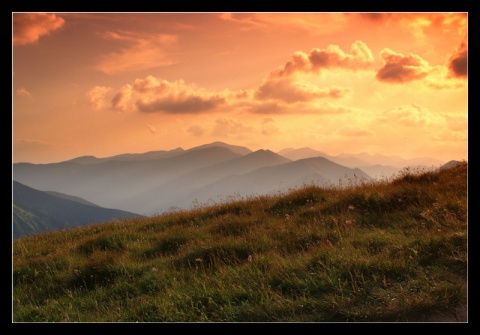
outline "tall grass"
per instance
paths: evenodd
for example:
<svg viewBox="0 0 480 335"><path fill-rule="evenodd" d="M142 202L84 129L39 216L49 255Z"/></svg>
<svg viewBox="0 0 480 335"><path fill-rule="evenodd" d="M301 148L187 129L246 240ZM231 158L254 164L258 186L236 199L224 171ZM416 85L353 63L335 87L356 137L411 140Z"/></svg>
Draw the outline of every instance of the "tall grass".
<svg viewBox="0 0 480 335"><path fill-rule="evenodd" d="M311 184L284 194L233 199L229 202L197 207L189 211L173 211L153 217L112 222L34 235L13 240L13 322L405 322L428 321L430 317L466 304L467 288L467 163L455 168L442 171L403 171L393 179L367 183L354 181L345 187L320 188Z"/></svg>

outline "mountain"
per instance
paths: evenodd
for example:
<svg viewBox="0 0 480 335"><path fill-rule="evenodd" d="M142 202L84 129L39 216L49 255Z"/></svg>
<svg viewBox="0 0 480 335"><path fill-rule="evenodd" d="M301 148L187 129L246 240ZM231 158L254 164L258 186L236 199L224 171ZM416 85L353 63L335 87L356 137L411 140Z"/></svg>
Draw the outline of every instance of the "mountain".
<svg viewBox="0 0 480 335"><path fill-rule="evenodd" d="M187 208L197 202L203 203L237 195L266 194L277 191L281 191L311 183L323 186L339 185L339 181L347 183L363 178L367 180L388 178L400 171L401 167L395 164L421 162L421 160L404 160L397 156L370 155L363 153L355 155L344 154L335 156L307 147L299 148L286 148L276 153L269 150L258 150L254 152L245 147L219 142L213 142L185 150L181 148L164 151L154 151L138 154L125 154L102 158L90 156L78 157L68 161L48 164L13 163L13 180L40 191L48 191L51 195L73 200L77 197L82 199L85 205L115 208L150 216L174 208ZM51 192L58 192L64 195L56 194Z"/></svg>
<svg viewBox="0 0 480 335"><path fill-rule="evenodd" d="M41 164L19 163L13 164L13 180L14 180L39 190L46 190L59 192L80 197L103 207L121 208L133 212L137 212L136 208L128 207L119 207L118 203L123 203L133 195L141 193L163 184L186 173L235 158L242 156L224 147L208 147L183 152L175 156L148 160L135 160L123 161L111 160L95 164L81 164L71 161L48 164Z"/></svg>
<svg viewBox="0 0 480 335"><path fill-rule="evenodd" d="M329 186L336 185L341 180L346 184L352 181L358 181L362 179L366 181L371 180L370 176L358 168L353 169L340 165L322 157L303 159L275 166L264 167L242 175L232 175L204 186L193 192L183 200L189 202L197 201L201 203L207 203L211 201L225 200L231 197L240 197L269 194L276 192L284 192L294 188L300 187L306 184L314 184L320 186Z"/></svg>
<svg viewBox="0 0 480 335"><path fill-rule="evenodd" d="M295 148L286 148L279 151L278 154L283 156L292 160L296 160L315 157L320 157L318 156L324 157L329 156L329 155L323 152L307 147L302 147L304 148L293 149Z"/></svg>
<svg viewBox="0 0 480 335"><path fill-rule="evenodd" d="M369 165L373 164L377 164L395 167L401 168L408 167L420 166L425 167L437 166L443 163L442 161L433 158L425 157L418 157L409 159L405 159L401 157L397 156L389 156L378 154L373 155L366 153L361 153L359 154L342 154L335 156L338 158L354 158L359 159L365 162Z"/></svg>
<svg viewBox="0 0 480 335"><path fill-rule="evenodd" d="M242 146L232 145L223 142L217 141L211 143L195 147L192 148L187 150L188 151L199 150L208 148L217 147L226 148L233 152L241 155L245 155L250 153L253 151L248 148Z"/></svg>
<svg viewBox="0 0 480 335"><path fill-rule="evenodd" d="M166 183L151 189L127 200L121 207L126 209L128 204L142 213L153 213L165 210L172 206L183 206L191 204L184 201L183 197L198 188L231 175L244 174L262 167L269 166L274 166L290 162L290 160L268 150L259 150L236 158L200 169L180 176Z"/></svg>
<svg viewBox="0 0 480 335"><path fill-rule="evenodd" d="M15 181L13 181L12 189L13 205L13 236L15 237L64 228L81 226L92 223L110 221L108 220L117 219L141 217L140 215L133 213L115 209L103 208L96 205L85 204L85 200L71 197L67 195L57 196L47 192L43 192L29 187Z"/></svg>
<svg viewBox="0 0 480 335"><path fill-rule="evenodd" d="M320 151L308 147L298 148L300 149L287 148L282 150L277 153L281 155L292 160L296 160L310 158L319 157L323 157L338 164L353 168L368 165L367 163L357 158L353 157L342 157L332 156Z"/></svg>
<svg viewBox="0 0 480 335"><path fill-rule="evenodd" d="M324 157L338 164L353 168L359 168L371 176L377 179L388 178L393 176L398 173L401 169L408 167L412 169L422 169L441 164L441 161L431 158L421 157L419 158L405 159L398 156L388 156L379 154L371 155L366 153L354 154L340 154L335 156L329 155L323 152L307 147L297 149L291 148L283 149L277 153L285 157L294 160L317 157Z"/></svg>
<svg viewBox="0 0 480 335"><path fill-rule="evenodd" d="M446 163L441 166L440 166L439 170L443 170L453 168L463 164L462 162L456 160L452 160Z"/></svg>
<svg viewBox="0 0 480 335"><path fill-rule="evenodd" d="M181 148L171 150L167 151L150 151L145 153L141 153L129 154L131 153L117 155L109 157L99 158L92 156L84 156L75 158L68 161L70 162L82 164L96 164L109 161L142 161L177 156L185 151Z"/></svg>
<svg viewBox="0 0 480 335"><path fill-rule="evenodd" d="M442 163L441 161L433 158L424 157L420 157L409 159L405 159L398 156L388 156L380 154L371 155L367 153L351 154L340 154L335 156L329 155L320 151L307 147L297 149L291 148L286 148L279 151L278 154L293 160L316 157L321 156L339 164L351 167L357 167L375 165L381 165L386 166L389 168L395 168L399 169L410 166L421 166L428 167L438 165Z"/></svg>

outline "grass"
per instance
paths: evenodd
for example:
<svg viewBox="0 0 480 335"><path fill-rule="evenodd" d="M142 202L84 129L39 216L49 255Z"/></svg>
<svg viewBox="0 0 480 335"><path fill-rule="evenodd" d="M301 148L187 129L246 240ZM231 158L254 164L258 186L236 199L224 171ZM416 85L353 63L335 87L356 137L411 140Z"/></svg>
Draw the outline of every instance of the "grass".
<svg viewBox="0 0 480 335"><path fill-rule="evenodd" d="M345 187L320 188L311 184L284 194L233 199L229 202L197 207L189 211L174 211L154 217L111 222L23 237L13 241L13 322L410 322L423 321L439 313L446 313L467 302L467 163L451 169L440 171L404 171L390 180L371 182L353 182Z"/></svg>

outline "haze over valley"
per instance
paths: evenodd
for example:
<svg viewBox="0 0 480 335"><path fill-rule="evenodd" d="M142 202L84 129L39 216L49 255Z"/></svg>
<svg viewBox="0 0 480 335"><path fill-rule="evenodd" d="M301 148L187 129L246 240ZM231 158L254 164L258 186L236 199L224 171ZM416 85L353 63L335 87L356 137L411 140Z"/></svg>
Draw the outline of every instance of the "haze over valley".
<svg viewBox="0 0 480 335"><path fill-rule="evenodd" d="M139 154L126 154L100 158L89 156L80 157L66 161L46 164L13 163L13 192L14 212L23 207L41 215L55 216L48 207L58 206L61 211L71 210L68 218L60 216L52 227L73 226L115 218L155 215L170 211L223 202L235 199L285 192L308 185L315 185L327 188L347 186L391 178L405 168L430 170L439 168L444 162L431 158L403 159L395 156L379 155L373 156L365 154L332 156L310 148L286 149L276 153L267 149L254 151L246 147L219 142L214 142L189 149L178 148L167 151L155 151ZM82 210L76 210L80 206L92 210L92 206L117 210L85 218ZM38 194L31 196L25 201L25 193ZM80 216L74 221L75 214ZM70 203L67 207L64 202Z"/></svg>

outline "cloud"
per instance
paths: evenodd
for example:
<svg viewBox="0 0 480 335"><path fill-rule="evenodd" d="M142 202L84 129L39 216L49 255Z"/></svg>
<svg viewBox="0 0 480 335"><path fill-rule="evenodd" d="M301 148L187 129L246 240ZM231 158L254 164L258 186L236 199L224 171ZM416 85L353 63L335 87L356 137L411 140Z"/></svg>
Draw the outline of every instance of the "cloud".
<svg viewBox="0 0 480 335"><path fill-rule="evenodd" d="M271 118L264 118L261 123L261 127L262 129L261 133L264 135L269 136L279 132L279 128L275 126L275 120Z"/></svg>
<svg viewBox="0 0 480 335"><path fill-rule="evenodd" d="M266 103L253 103L249 105L248 110L249 112L257 114L279 114L284 112L285 110L284 105L276 102L268 102Z"/></svg>
<svg viewBox="0 0 480 335"><path fill-rule="evenodd" d="M391 83L401 83L423 78L427 76L431 68L428 63L419 56L414 54L411 54L405 57L403 54L397 53L387 48L385 48L379 53L385 64L377 73L376 78L380 81Z"/></svg>
<svg viewBox="0 0 480 335"><path fill-rule="evenodd" d="M458 48L453 53L449 60L448 67L453 75L456 77L467 77L468 73L468 47L466 43L462 42Z"/></svg>
<svg viewBox="0 0 480 335"><path fill-rule="evenodd" d="M192 84L186 84L183 80L179 80L172 82L165 80L160 80L152 76L148 76L143 79L136 79L132 85L127 85L131 90L126 92L131 94L129 95L119 92L116 96L125 100L131 96L132 90L137 98L135 105L138 111L149 113L158 112L174 114L203 112L213 110L226 102L226 98L220 93L215 93L209 92ZM226 95L231 93L227 92Z"/></svg>
<svg viewBox="0 0 480 335"><path fill-rule="evenodd" d="M151 101L145 101L139 100L135 103L138 110L142 112L162 112L175 114L178 113L190 113L201 112L213 109L225 102L224 98L217 96L206 98L198 96L167 96L169 97L158 98Z"/></svg>
<svg viewBox="0 0 480 335"><path fill-rule="evenodd" d="M32 13L13 13L13 45L25 45L33 43L39 40L40 37L60 28L65 23L64 19L54 14Z"/></svg>
<svg viewBox="0 0 480 335"><path fill-rule="evenodd" d="M345 24L346 17L337 13L278 13L224 13L217 15L221 19L239 24L241 30L250 30L255 29L267 33L274 31L278 32L291 33L292 31L299 32L303 34L317 35L331 34L343 28Z"/></svg>
<svg viewBox="0 0 480 335"><path fill-rule="evenodd" d="M167 55L166 50L172 46L177 40L176 35L160 34L141 34L130 32L120 31L122 32L108 32L101 35L105 38L122 42L129 44L129 46L108 54L101 56L96 65L98 70L107 74L114 74L122 72L145 70L152 68L174 64L175 62Z"/></svg>
<svg viewBox="0 0 480 335"><path fill-rule="evenodd" d="M138 92L146 92L151 91L160 87L163 87L158 79L150 75L143 79L136 79L133 84L133 89L134 89Z"/></svg>
<svg viewBox="0 0 480 335"><path fill-rule="evenodd" d="M87 98L90 105L93 109L98 110L102 109L107 107L106 97L107 93L111 91L111 87L100 86L96 86L90 90L86 93Z"/></svg>
<svg viewBox="0 0 480 335"><path fill-rule="evenodd" d="M446 32L455 31L460 36L465 34L467 26L467 13L458 13L363 13L357 14L361 17L368 20L372 23L386 25L384 26L396 25L400 27L404 30L412 34L416 37L425 37L429 30L434 30L438 32Z"/></svg>
<svg viewBox="0 0 480 335"><path fill-rule="evenodd" d="M16 90L16 94L23 97L31 98L31 96L30 92L29 92L24 88L20 88Z"/></svg>
<svg viewBox="0 0 480 335"><path fill-rule="evenodd" d="M191 133L193 136L200 137L204 132L203 128L202 127L197 125L192 125L194 126L190 126L187 130L187 132Z"/></svg>
<svg viewBox="0 0 480 335"><path fill-rule="evenodd" d="M320 98L339 98L348 96L352 94L352 89L336 86L324 88L320 88L308 82L291 81L290 78L286 79L280 78L282 79L271 79L266 81L257 91L255 97L259 99L275 99L290 103L302 101L308 101Z"/></svg>
<svg viewBox="0 0 480 335"><path fill-rule="evenodd" d="M352 44L350 54L343 52L338 45L330 45L325 49L313 48L308 54L300 51L297 51L291 55L289 61L284 65L273 71L270 75L270 77L280 77L289 76L296 72L316 72L322 69L337 67L354 70L368 68L373 63L374 58L369 48L364 42L358 40Z"/></svg>
<svg viewBox="0 0 480 335"><path fill-rule="evenodd" d="M389 13L359 13L360 17L362 17L368 20L376 22L379 22L387 20L393 14Z"/></svg>
<svg viewBox="0 0 480 335"><path fill-rule="evenodd" d="M215 120L215 125L212 131L212 135L223 137L228 137L231 135L235 135L239 136L246 132L250 133L253 129L250 127L243 125L242 122L224 118L219 118Z"/></svg>
<svg viewBox="0 0 480 335"><path fill-rule="evenodd" d="M434 124L444 123L444 119L441 118L431 113L425 108L418 105L414 103L408 105L404 105L391 109L385 111L379 114L377 118L377 122L391 124L394 126L402 125L408 127L413 127L429 125Z"/></svg>
<svg viewBox="0 0 480 335"><path fill-rule="evenodd" d="M132 86L128 84L125 84L120 90L113 98L111 102L111 108L114 110L120 111L124 111L126 110L128 106L127 104L131 97L132 93Z"/></svg>
<svg viewBox="0 0 480 335"><path fill-rule="evenodd" d="M158 133L157 132L157 131L155 127L149 124L146 125L146 126L152 134Z"/></svg>
<svg viewBox="0 0 480 335"><path fill-rule="evenodd" d="M466 87L467 83L464 77L453 76L450 70L447 66L434 66L424 81L424 84L429 87L437 90L442 89L458 89Z"/></svg>
<svg viewBox="0 0 480 335"><path fill-rule="evenodd" d="M333 104L327 101L320 101L298 102L291 104L287 104L280 101L276 102L269 101L267 102L255 102L250 103L246 110L247 111L254 114L296 114L300 115L307 114L315 114L319 115L324 114L333 114L356 113L360 112L360 110L345 106Z"/></svg>

